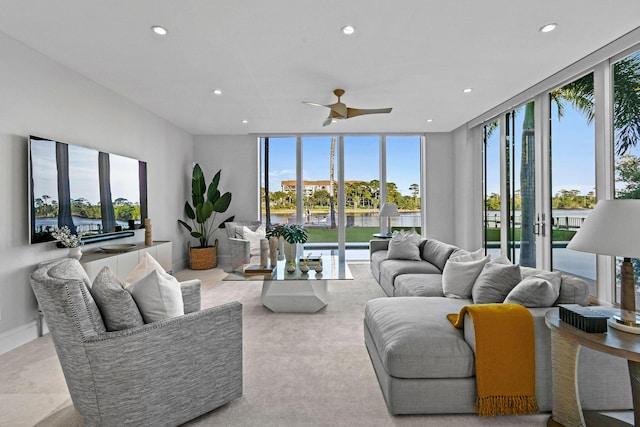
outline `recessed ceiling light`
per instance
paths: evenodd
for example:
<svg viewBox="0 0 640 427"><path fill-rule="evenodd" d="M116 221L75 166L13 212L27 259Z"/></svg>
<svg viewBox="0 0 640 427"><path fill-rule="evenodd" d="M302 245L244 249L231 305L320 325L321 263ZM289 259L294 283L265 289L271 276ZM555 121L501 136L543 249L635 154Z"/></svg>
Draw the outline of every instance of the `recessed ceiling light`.
<svg viewBox="0 0 640 427"><path fill-rule="evenodd" d="M432 121L434 120L430 119L425 120L428 122L426 123L429 123L434 122Z"/></svg>
<svg viewBox="0 0 640 427"><path fill-rule="evenodd" d="M161 26L152 26L151 29L155 34L160 35L166 35L168 32L169 31L165 28Z"/></svg>
<svg viewBox="0 0 640 427"><path fill-rule="evenodd" d="M464 93L468 93L472 92L473 89L471 88L467 88L463 90Z"/></svg>
<svg viewBox="0 0 640 427"><path fill-rule="evenodd" d="M337 119L332 119L332 123L337 123Z"/></svg>
<svg viewBox="0 0 640 427"><path fill-rule="evenodd" d="M219 89L216 89L212 90L212 93L215 95L221 95L222 93L223 92Z"/></svg>
<svg viewBox="0 0 640 427"><path fill-rule="evenodd" d="M247 119L243 119L242 118L241 123L246 124L248 123L248 120Z"/></svg>
<svg viewBox="0 0 640 427"><path fill-rule="evenodd" d="M549 23L540 28L539 31L543 33L547 33L552 31L556 29L557 28L557 24L555 23Z"/></svg>
<svg viewBox="0 0 640 427"><path fill-rule="evenodd" d="M342 32L346 35L350 35L354 33L356 28L350 25L345 25L347 26L342 27Z"/></svg>

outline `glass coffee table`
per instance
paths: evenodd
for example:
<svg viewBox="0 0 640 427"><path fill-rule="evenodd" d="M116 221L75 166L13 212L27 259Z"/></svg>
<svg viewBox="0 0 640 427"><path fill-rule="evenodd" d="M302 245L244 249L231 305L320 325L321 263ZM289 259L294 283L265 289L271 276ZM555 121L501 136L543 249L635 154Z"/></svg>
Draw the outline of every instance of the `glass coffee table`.
<svg viewBox="0 0 640 427"><path fill-rule="evenodd" d="M328 302L328 293L327 280L349 280L353 278L346 262L335 255L322 255L323 271L317 274L311 266L308 273L302 273L296 264L296 270L292 273L286 272L286 260L279 260L275 271L271 277L264 277L261 300L262 304L273 312L308 313L314 313L326 306Z"/></svg>

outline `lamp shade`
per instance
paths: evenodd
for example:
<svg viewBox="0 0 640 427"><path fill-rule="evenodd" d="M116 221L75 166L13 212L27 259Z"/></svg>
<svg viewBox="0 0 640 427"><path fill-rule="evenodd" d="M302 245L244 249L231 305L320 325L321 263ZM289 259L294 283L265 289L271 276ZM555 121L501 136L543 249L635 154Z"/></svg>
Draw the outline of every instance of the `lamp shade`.
<svg viewBox="0 0 640 427"><path fill-rule="evenodd" d="M393 202L385 202L382 207L379 214L379 217L395 217L400 215L398 210L396 206Z"/></svg>
<svg viewBox="0 0 640 427"><path fill-rule="evenodd" d="M599 202L572 239L567 247L569 249L603 255L607 255L630 258L640 258L640 199L616 199L614 200L603 200Z"/></svg>

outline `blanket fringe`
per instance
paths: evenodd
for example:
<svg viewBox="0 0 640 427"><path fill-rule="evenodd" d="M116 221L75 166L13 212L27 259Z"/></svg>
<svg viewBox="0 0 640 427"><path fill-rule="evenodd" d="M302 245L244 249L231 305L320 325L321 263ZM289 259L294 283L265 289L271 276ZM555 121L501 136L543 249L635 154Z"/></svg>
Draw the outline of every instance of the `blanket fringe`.
<svg viewBox="0 0 640 427"><path fill-rule="evenodd" d="M485 396L487 397L478 398L478 414L483 417L498 415L519 415L530 414L539 412L537 401L535 396Z"/></svg>

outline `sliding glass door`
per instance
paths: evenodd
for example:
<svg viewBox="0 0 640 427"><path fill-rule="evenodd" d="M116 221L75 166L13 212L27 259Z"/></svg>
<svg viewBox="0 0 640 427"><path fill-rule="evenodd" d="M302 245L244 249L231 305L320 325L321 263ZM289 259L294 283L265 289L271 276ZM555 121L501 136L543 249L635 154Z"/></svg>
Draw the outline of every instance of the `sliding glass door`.
<svg viewBox="0 0 640 427"><path fill-rule="evenodd" d="M640 199L640 60L640 52L636 52L614 63L612 69L614 84L613 109L614 139L614 148L615 198L622 199ZM631 259L634 270L636 281L636 304L640 305L638 297L638 290L640 286L640 259ZM623 258L616 258L616 276L615 301L620 302L620 266Z"/></svg>
<svg viewBox="0 0 640 427"><path fill-rule="evenodd" d="M595 136L593 100L594 74L590 73L550 92L550 132L549 136L550 148L550 187L551 221L547 223L551 228L551 268L582 277L589 283L591 294L596 295L596 255L565 249L568 243L578 230L595 205L596 201L595 150Z"/></svg>

